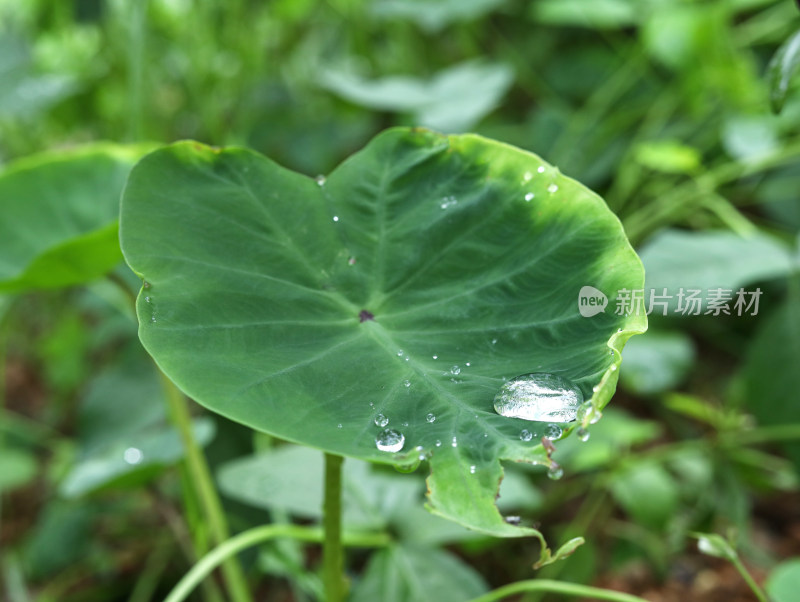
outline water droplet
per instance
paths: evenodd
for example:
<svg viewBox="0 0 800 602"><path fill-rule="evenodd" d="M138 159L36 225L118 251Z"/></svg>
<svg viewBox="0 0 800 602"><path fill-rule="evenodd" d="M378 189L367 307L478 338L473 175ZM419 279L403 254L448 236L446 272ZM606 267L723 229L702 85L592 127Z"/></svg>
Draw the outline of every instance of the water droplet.
<svg viewBox="0 0 800 602"><path fill-rule="evenodd" d="M151 316L151 321L152 323L156 323L157 321L156 316L154 315Z"/></svg>
<svg viewBox="0 0 800 602"><path fill-rule="evenodd" d="M123 453L123 458L125 462L129 464L134 465L141 463L144 457L143 453L140 449L133 447L128 447Z"/></svg>
<svg viewBox="0 0 800 602"><path fill-rule="evenodd" d="M339 221L339 217L337 216L333 216L333 218L332 218L334 222L338 222Z"/></svg>
<svg viewBox="0 0 800 602"><path fill-rule="evenodd" d="M505 522L512 525L519 525L521 521L521 516L510 515L505 517L504 518Z"/></svg>
<svg viewBox="0 0 800 602"><path fill-rule="evenodd" d="M557 463L553 462L548 470L547 475L550 479L557 480L562 478L564 474L563 468L559 465Z"/></svg>
<svg viewBox="0 0 800 602"><path fill-rule="evenodd" d="M491 342L493 346L494 345L497 343L498 339L497 338L493 338Z"/></svg>
<svg viewBox="0 0 800 602"><path fill-rule="evenodd" d="M546 437L549 439L554 440L558 439L562 436L563 432L560 426L555 424L551 424L546 427L544 432Z"/></svg>
<svg viewBox="0 0 800 602"><path fill-rule="evenodd" d="M595 394L596 393L599 391L599 386L597 386L597 385L592 388L592 390Z"/></svg>
<svg viewBox="0 0 800 602"><path fill-rule="evenodd" d="M400 424L404 427L406 427L410 424L406 421L405 421Z"/></svg>
<svg viewBox="0 0 800 602"><path fill-rule="evenodd" d="M404 354L405 353L401 350L400 349L397 353L398 358L399 357L402 357Z"/></svg>
<svg viewBox="0 0 800 602"><path fill-rule="evenodd" d="M374 402L369 402L369 406L372 408L374 408Z"/></svg>
<svg viewBox="0 0 800 602"><path fill-rule="evenodd" d="M488 438L488 433L486 432L484 432L483 436L484 438Z"/></svg>
<svg viewBox="0 0 800 602"><path fill-rule="evenodd" d="M602 412L594 408L590 400L580 406L577 411L576 418L580 423L584 424L588 422L588 424L596 424L602 416Z"/></svg>
<svg viewBox="0 0 800 602"><path fill-rule="evenodd" d="M438 358L438 355L434 355L431 357L435 360L439 359Z"/></svg>
<svg viewBox="0 0 800 602"><path fill-rule="evenodd" d="M468 367L472 366L471 365L471 363L470 362L466 362L465 366L466 365Z"/></svg>
<svg viewBox="0 0 800 602"><path fill-rule="evenodd" d="M520 433L519 436L520 440L527 442L532 440L533 436L531 432L527 429L523 429Z"/></svg>
<svg viewBox="0 0 800 602"><path fill-rule="evenodd" d="M435 422L436 418L436 416L432 413L428 413L426 416L426 420L428 423L432 423Z"/></svg>
<svg viewBox="0 0 800 602"><path fill-rule="evenodd" d="M408 388L412 385L411 384L410 380L405 380L403 383L406 388Z"/></svg>
<svg viewBox="0 0 800 602"><path fill-rule="evenodd" d="M389 419L384 415L380 413L375 416L374 421L375 425L380 427L384 427L389 423Z"/></svg>
<svg viewBox="0 0 800 602"><path fill-rule="evenodd" d="M535 197L534 193L533 193L530 192L525 195L525 201L529 202Z"/></svg>
<svg viewBox="0 0 800 602"><path fill-rule="evenodd" d="M531 180L533 176L531 172L525 172L523 179L524 182L527 182Z"/></svg>
<svg viewBox="0 0 800 602"><path fill-rule="evenodd" d="M455 375L456 375L460 374L461 370L459 366L455 365L453 366L452 366L450 370L450 374Z"/></svg>
<svg viewBox="0 0 800 602"><path fill-rule="evenodd" d="M457 438L455 435L452 439L451 446L455 448L456 447L458 446L457 439Z"/></svg>
<svg viewBox="0 0 800 602"><path fill-rule="evenodd" d="M150 297L148 296L147 296L144 298L145 302L150 303L151 301Z"/></svg>
<svg viewBox="0 0 800 602"><path fill-rule="evenodd" d="M323 175L317 175L315 179L316 183L320 186L324 185L326 181L326 177Z"/></svg>
<svg viewBox="0 0 800 602"><path fill-rule="evenodd" d="M471 465L469 470L471 474L475 474L476 470L476 465Z"/></svg>
<svg viewBox="0 0 800 602"><path fill-rule="evenodd" d="M582 427L581 427L577 429L576 434L580 441L585 442L589 440L590 436L590 434L588 430Z"/></svg>
<svg viewBox="0 0 800 602"><path fill-rule="evenodd" d="M441 447L442 443L441 440L436 440L435 445L437 447Z"/></svg>
<svg viewBox="0 0 800 602"><path fill-rule="evenodd" d="M568 422L576 419L578 409L583 401L583 396L580 389L567 379L553 374L535 373L520 376L504 383L494 400L494 409L499 415L533 421L558 422Z"/></svg>
<svg viewBox="0 0 800 602"><path fill-rule="evenodd" d="M393 429L385 429L378 434L375 440L376 446L379 450L389 452L396 452L402 450L405 440L405 438L403 434Z"/></svg>
<svg viewBox="0 0 800 602"><path fill-rule="evenodd" d="M150 288L151 284L149 282L145 281L143 281L143 288L148 289Z"/></svg>
<svg viewBox="0 0 800 602"><path fill-rule="evenodd" d="M458 203L457 199L453 196L448 196L443 198L440 207L444 210L456 205Z"/></svg>
<svg viewBox="0 0 800 602"><path fill-rule="evenodd" d="M338 429L342 429L343 428L343 424L342 423L338 423L337 426Z"/></svg>
<svg viewBox="0 0 800 602"><path fill-rule="evenodd" d="M617 370L617 366L616 365L612 365L611 364L610 369L612 372Z"/></svg>
<svg viewBox="0 0 800 602"><path fill-rule="evenodd" d="M348 258L348 265L352 266L356 264L356 258L352 256Z"/></svg>
<svg viewBox="0 0 800 602"><path fill-rule="evenodd" d="M540 173L544 173L546 168L545 167L544 165L540 165L537 169L537 172Z"/></svg>
<svg viewBox="0 0 800 602"><path fill-rule="evenodd" d="M558 185L554 184L550 184L548 187L548 192L553 193L557 192L558 190Z"/></svg>
<svg viewBox="0 0 800 602"><path fill-rule="evenodd" d="M405 357L405 361L408 361L406 362L410 361L410 358L409 357Z"/></svg>

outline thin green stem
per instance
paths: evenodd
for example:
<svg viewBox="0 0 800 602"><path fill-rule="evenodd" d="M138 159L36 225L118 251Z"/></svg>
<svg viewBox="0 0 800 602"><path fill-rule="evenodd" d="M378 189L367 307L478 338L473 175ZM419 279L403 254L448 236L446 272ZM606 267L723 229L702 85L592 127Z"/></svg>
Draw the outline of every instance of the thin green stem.
<svg viewBox="0 0 800 602"><path fill-rule="evenodd" d="M749 572L738 557L739 556L735 556L730 560L760 602L769 602L768 597L759 585L755 581Z"/></svg>
<svg viewBox="0 0 800 602"><path fill-rule="evenodd" d="M341 535L341 479L343 459L341 456L325 453L325 488L323 512L324 539L323 554L323 581L326 597L326 602L341 602L345 599L346 585L343 572L344 564L344 556Z"/></svg>
<svg viewBox="0 0 800 602"><path fill-rule="evenodd" d="M286 537L305 542L323 542L326 536L322 529L315 527L306 527L289 524L271 524L250 529L226 541L204 556L181 580L172 590L164 602L182 602L201 581L223 562L241 551L253 546L275 538ZM391 538L385 533L372 534L344 533L341 541L343 545L355 547L383 547L391 544Z"/></svg>
<svg viewBox="0 0 800 602"><path fill-rule="evenodd" d="M499 588L471 600L470 602L494 602L518 593L539 591L560 594L573 597L584 597L599 600L606 600L618 602L647 602L644 598L621 592L566 582L543 579L535 579L516 582Z"/></svg>
<svg viewBox="0 0 800 602"><path fill-rule="evenodd" d="M192 484L198 497L214 541L221 543L229 539L229 530L222 505L215 489L209 467L192 431L191 419L186 398L170 379L159 370L170 413L181 438L184 447L186 464L191 476ZM222 566L223 577L233 600L237 602L251 602L251 598L243 571L237 559L233 557L226 560Z"/></svg>

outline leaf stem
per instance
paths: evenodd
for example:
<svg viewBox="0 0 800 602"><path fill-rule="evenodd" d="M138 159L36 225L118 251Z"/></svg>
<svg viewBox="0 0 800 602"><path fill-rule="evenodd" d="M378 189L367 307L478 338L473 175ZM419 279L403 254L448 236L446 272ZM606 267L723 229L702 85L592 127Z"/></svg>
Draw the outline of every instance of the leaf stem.
<svg viewBox="0 0 800 602"><path fill-rule="evenodd" d="M755 581L749 572L736 554L730 560L755 595L759 602L769 602L767 595Z"/></svg>
<svg viewBox="0 0 800 602"><path fill-rule="evenodd" d="M229 539L229 530L222 505L215 489L209 468L202 451L195 438L191 426L191 420L186 397L159 368L168 407L174 424L179 432L185 451L187 468L191 477L191 482L203 509L213 539L219 544ZM226 558L222 566L222 572L228 589L234 602L251 602L251 598L243 571L236 557Z"/></svg>
<svg viewBox="0 0 800 602"><path fill-rule="evenodd" d="M229 539L211 551L197 563L192 568L171 591L164 602L182 602L203 579L228 558L249 547L280 537L288 537L299 541L314 542L324 542L328 533L317 527L306 527L290 524L272 524L253 528ZM339 544L356 547L383 547L391 543L390 537L383 533L374 534L364 533L344 533Z"/></svg>
<svg viewBox="0 0 800 602"><path fill-rule="evenodd" d="M345 596L346 586L343 572L344 558L341 535L341 479L343 459L341 456L325 453L325 489L323 507L324 542L323 549L323 580L326 602L342 602Z"/></svg>
<svg viewBox="0 0 800 602"><path fill-rule="evenodd" d="M536 579L516 582L496 589L471 600L470 602L493 602L518 593L540 591L560 594L573 597L584 597L599 600L608 600L614 602L648 602L643 598L622 592L578 584L545 579Z"/></svg>

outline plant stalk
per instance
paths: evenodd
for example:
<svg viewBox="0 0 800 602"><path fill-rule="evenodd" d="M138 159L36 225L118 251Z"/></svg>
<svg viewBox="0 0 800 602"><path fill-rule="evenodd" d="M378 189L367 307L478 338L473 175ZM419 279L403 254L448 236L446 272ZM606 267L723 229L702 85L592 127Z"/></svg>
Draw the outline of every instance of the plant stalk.
<svg viewBox="0 0 800 602"><path fill-rule="evenodd" d="M307 542L325 542L328 534L318 527L306 527L290 524L270 524L245 531L226 541L211 551L198 562L191 569L172 590L164 602L181 602L186 599L193 589L219 565L242 550L275 538L284 537ZM391 544L391 538L385 533L372 534L344 533L339 545L358 547L383 547Z"/></svg>
<svg viewBox="0 0 800 602"><path fill-rule="evenodd" d="M767 595L755 581L749 572L743 564L737 554L730 560L745 581L756 597L761 602L769 602Z"/></svg>
<svg viewBox="0 0 800 602"><path fill-rule="evenodd" d="M590 598L596 600L606 600L614 602L648 602L643 598L622 592L578 584L544 579L535 579L516 582L499 588L471 600L470 602L494 602L518 593L539 591L562 594L566 596Z"/></svg>
<svg viewBox="0 0 800 602"><path fill-rule="evenodd" d="M323 580L326 602L343 602L346 591L346 584L343 572L344 566L344 558L341 533L341 481L343 458L337 455L325 453L325 487L323 511L324 540L323 547Z"/></svg>

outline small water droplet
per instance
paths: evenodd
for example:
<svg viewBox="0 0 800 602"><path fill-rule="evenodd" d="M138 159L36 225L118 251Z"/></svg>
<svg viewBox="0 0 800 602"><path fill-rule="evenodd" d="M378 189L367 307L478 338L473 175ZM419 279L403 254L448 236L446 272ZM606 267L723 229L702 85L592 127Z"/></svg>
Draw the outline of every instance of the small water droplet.
<svg viewBox="0 0 800 602"><path fill-rule="evenodd" d="M547 474L548 477L553 480L557 480L562 478L564 474L563 468L559 465L557 463L553 462L549 468Z"/></svg>
<svg viewBox="0 0 800 602"><path fill-rule="evenodd" d="M145 281L143 281L143 288L148 289L150 288L151 284L149 282Z"/></svg>
<svg viewBox="0 0 800 602"><path fill-rule="evenodd" d="M156 323L157 321L156 316L154 315L151 316L151 321L152 323Z"/></svg>
<svg viewBox="0 0 800 602"><path fill-rule="evenodd" d="M397 355L398 357L402 357L404 354L405 353L401 350L398 350Z"/></svg>
<svg viewBox="0 0 800 602"><path fill-rule="evenodd" d="M505 522L512 525L519 525L521 521L521 516L510 515L505 517L504 518Z"/></svg>
<svg viewBox="0 0 800 602"><path fill-rule="evenodd" d="M400 424L404 427L408 427L409 423L406 421L405 421Z"/></svg>
<svg viewBox="0 0 800 602"><path fill-rule="evenodd" d="M144 456L142 451L138 448L134 447L128 447L123 453L123 458L125 462L129 464L134 465L138 464L142 462Z"/></svg>
<svg viewBox="0 0 800 602"><path fill-rule="evenodd" d="M405 380L403 383L406 388L408 388L412 385L411 384L410 380Z"/></svg>
<svg viewBox="0 0 800 602"><path fill-rule="evenodd" d="M560 426L553 424L549 424L545 429L545 436L549 439L554 440L558 439L562 436L563 432Z"/></svg>
<svg viewBox="0 0 800 602"><path fill-rule="evenodd" d="M470 362L466 362L465 366L466 365L468 367L472 366L471 365L471 363Z"/></svg>
<svg viewBox="0 0 800 602"><path fill-rule="evenodd" d="M389 424L389 420L386 416L381 413L380 413L375 416L374 421L375 425L380 427L384 427Z"/></svg>
<svg viewBox="0 0 800 602"><path fill-rule="evenodd" d="M432 423L435 422L436 418L436 416L432 413L428 413L426 416L426 420L428 423Z"/></svg>
<svg viewBox="0 0 800 602"><path fill-rule="evenodd" d="M598 410L592 405L591 401L587 401L579 407L575 418L581 423L596 424L602 416L602 412Z"/></svg>
<svg viewBox="0 0 800 602"><path fill-rule="evenodd" d="M150 297L148 296L147 296L144 298L145 302L150 303L151 301Z"/></svg>
<svg viewBox="0 0 800 602"><path fill-rule="evenodd" d="M558 191L558 185L554 184L552 184L548 186L548 192L553 193L554 193Z"/></svg>
<svg viewBox="0 0 800 602"><path fill-rule="evenodd" d="M453 366L452 366L450 370L450 374L455 375L456 375L460 374L461 370L459 366L455 365Z"/></svg>
<svg viewBox="0 0 800 602"><path fill-rule="evenodd" d="M497 343L498 339L497 338L493 338L491 342L493 346L494 345Z"/></svg>
<svg viewBox="0 0 800 602"><path fill-rule="evenodd" d="M375 407L374 402L369 402L369 406L372 408L374 408Z"/></svg>
<svg viewBox="0 0 800 602"><path fill-rule="evenodd" d="M519 436L520 440L527 442L532 440L533 436L531 432L527 429L523 429L520 433Z"/></svg>
<svg viewBox="0 0 800 602"><path fill-rule="evenodd" d="M533 421L558 422L567 422L575 420L583 398L581 390L569 380L553 374L535 373L520 376L504 383L494 400L494 409L499 415Z"/></svg>
<svg viewBox="0 0 800 602"><path fill-rule="evenodd" d="M545 167L544 165L540 165L537 169L537 172L540 173L544 173L546 168Z"/></svg>
<svg viewBox="0 0 800 602"><path fill-rule="evenodd" d="M441 440L436 440L435 445L437 447L441 447L442 443Z"/></svg>
<svg viewBox="0 0 800 602"><path fill-rule="evenodd" d="M525 201L529 202L535 197L534 193L533 193L530 192L525 195Z"/></svg>
<svg viewBox="0 0 800 602"><path fill-rule="evenodd" d="M456 447L458 446L457 439L457 438L455 435L452 439L451 446L455 448Z"/></svg>
<svg viewBox="0 0 800 602"><path fill-rule="evenodd" d="M592 390L595 393L599 391L599 385L598 387L597 385L593 387Z"/></svg>
<svg viewBox="0 0 800 602"><path fill-rule="evenodd" d="M332 218L334 222L338 222L339 221L339 217L337 216L333 216L333 218Z"/></svg>
<svg viewBox="0 0 800 602"><path fill-rule="evenodd" d="M342 429L343 428L343 424L342 423L338 423L337 426L338 429Z"/></svg>
<svg viewBox="0 0 800 602"><path fill-rule="evenodd" d="M612 372L617 370L617 365L612 365L611 364L610 369Z"/></svg>
<svg viewBox="0 0 800 602"><path fill-rule="evenodd" d="M590 434L588 430L582 427L581 427L577 429L576 434L579 440L583 442L585 442L589 440L590 436Z"/></svg>
<svg viewBox="0 0 800 602"><path fill-rule="evenodd" d="M410 358L408 357L403 358L406 359L404 360L408 362L409 360L410 362Z"/></svg>
<svg viewBox="0 0 800 602"><path fill-rule="evenodd" d="M527 171L529 172L525 172L523 179L524 182L527 182L531 180L533 176L531 172Z"/></svg>
<svg viewBox="0 0 800 602"><path fill-rule="evenodd" d="M435 360L439 359L438 358L438 355L434 355L431 357Z"/></svg>
<svg viewBox="0 0 800 602"><path fill-rule="evenodd" d="M352 256L348 258L348 265L352 266L355 265L357 260L356 259L354 256Z"/></svg>
<svg viewBox="0 0 800 602"><path fill-rule="evenodd" d="M483 436L484 438L488 438L488 433L486 432L484 432Z"/></svg>
<svg viewBox="0 0 800 602"><path fill-rule="evenodd" d="M326 181L326 177L323 175L317 175L315 179L316 183L320 186L324 185Z"/></svg>
<svg viewBox="0 0 800 602"><path fill-rule="evenodd" d="M456 205L458 203L457 199L453 196L449 196L442 198L442 202L439 206L444 210Z"/></svg>
<svg viewBox="0 0 800 602"><path fill-rule="evenodd" d="M471 465L469 470L471 474L475 474L476 470L476 465Z"/></svg>
<svg viewBox="0 0 800 602"><path fill-rule="evenodd" d="M376 446L379 450L389 452L396 452L402 450L405 440L405 438L403 434L393 429L385 429L378 434L375 440Z"/></svg>

